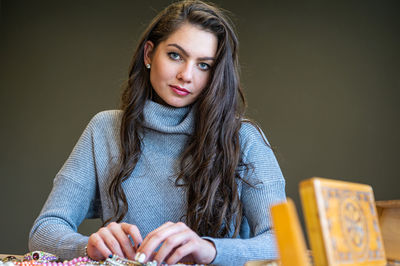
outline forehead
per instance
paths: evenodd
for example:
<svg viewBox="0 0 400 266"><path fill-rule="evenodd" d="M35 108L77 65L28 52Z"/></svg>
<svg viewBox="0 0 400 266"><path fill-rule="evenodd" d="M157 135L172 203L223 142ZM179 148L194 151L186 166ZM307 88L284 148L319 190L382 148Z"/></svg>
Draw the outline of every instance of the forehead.
<svg viewBox="0 0 400 266"><path fill-rule="evenodd" d="M208 31L202 29L198 26L186 23L181 26L169 36L166 40L162 42L165 47L171 44L177 44L183 48L190 56L203 57L214 57L216 53L217 47L217 37L212 33Z"/></svg>

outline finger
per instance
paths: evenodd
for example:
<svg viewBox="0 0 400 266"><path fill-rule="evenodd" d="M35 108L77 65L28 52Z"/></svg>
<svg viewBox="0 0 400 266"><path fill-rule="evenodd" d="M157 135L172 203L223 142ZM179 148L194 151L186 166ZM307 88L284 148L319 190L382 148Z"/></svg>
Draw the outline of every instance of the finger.
<svg viewBox="0 0 400 266"><path fill-rule="evenodd" d="M154 258L156 261L161 262L165 261L165 259L173 254L176 249L185 244L193 238L198 236L194 234L192 230L188 229L181 232L172 235L166 239L158 251L155 257Z"/></svg>
<svg viewBox="0 0 400 266"><path fill-rule="evenodd" d="M192 243L195 241L190 241L186 243L175 249L171 255L167 258L165 262L168 264L175 264L179 262L186 256L196 251L196 247L195 243ZM189 263L193 263L195 262L191 262Z"/></svg>
<svg viewBox="0 0 400 266"><path fill-rule="evenodd" d="M175 225L175 223L171 222L167 222L165 223L148 234L146 238L150 237L155 234L156 234L160 231L165 230L165 229Z"/></svg>
<svg viewBox="0 0 400 266"><path fill-rule="evenodd" d="M106 258L112 253L108 247L106 245L101 237L98 233L95 233L90 236L87 249L89 257L95 260L101 260ZM90 252L91 248L95 248L95 252ZM98 253L102 254L101 255L100 257Z"/></svg>
<svg viewBox="0 0 400 266"><path fill-rule="evenodd" d="M147 244L152 237L157 236L160 232L161 231L174 225L174 223L170 222L168 222L157 228L148 234L144 240L142 241L141 246L138 250L138 252L142 252L144 248L145 246L146 248Z"/></svg>
<svg viewBox="0 0 400 266"><path fill-rule="evenodd" d="M143 242L143 239L139 230L137 226L130 224L126 223L122 223L121 226L122 230L128 235L131 236L132 239L134 244L135 250L139 247L137 246Z"/></svg>
<svg viewBox="0 0 400 266"><path fill-rule="evenodd" d="M109 229L109 228L102 227L98 232L98 233L101 237L103 240L105 244L111 252L109 255L112 254L116 254L119 256L124 257L122 250L118 241ZM107 254L106 258L108 256Z"/></svg>
<svg viewBox="0 0 400 266"><path fill-rule="evenodd" d="M138 250L138 252L143 253L147 259L149 256L161 243L172 235L176 234L185 230L189 228L183 223L179 222L180 223L172 224L174 223L166 224L164 225L152 232L147 236Z"/></svg>
<svg viewBox="0 0 400 266"><path fill-rule="evenodd" d="M121 224L119 224L115 222L111 223L107 226L118 242L121 249L125 257L129 258L129 259L133 260L135 255L135 251L131 242L127 235L124 231Z"/></svg>

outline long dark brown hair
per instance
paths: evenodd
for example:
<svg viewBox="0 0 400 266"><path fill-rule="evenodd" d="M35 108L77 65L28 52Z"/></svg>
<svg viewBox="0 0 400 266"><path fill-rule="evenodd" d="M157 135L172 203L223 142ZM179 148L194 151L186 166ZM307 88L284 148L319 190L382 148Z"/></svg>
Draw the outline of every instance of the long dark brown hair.
<svg viewBox="0 0 400 266"><path fill-rule="evenodd" d="M152 96L152 87L150 83L149 73L144 64L144 46L147 41L152 41L155 50L158 44L166 39L184 23L190 23L214 34L218 40L218 45L215 63L211 70L210 78L206 87L199 96L193 108L200 110L195 112L195 129L187 144L180 163L180 170L177 174L176 185L187 187L187 208L185 217L187 225L201 236L224 237L231 233L230 224L234 224L234 237L238 234L242 218L242 208L238 193L237 181L242 178L239 173L239 169L250 169L242 160L240 152L239 134L245 106L245 99L240 86L238 55L238 41L230 19L221 9L213 5L200 1L180 1L170 5L155 17L143 34L133 57L129 71L129 78L122 95L122 105L123 115L120 129L121 149L120 165L109 187L109 192L115 211L114 216L107 220L105 224L112 220L121 221L128 211L128 205L122 184L132 173L141 155L141 138L143 132L143 111L145 103Z"/></svg>

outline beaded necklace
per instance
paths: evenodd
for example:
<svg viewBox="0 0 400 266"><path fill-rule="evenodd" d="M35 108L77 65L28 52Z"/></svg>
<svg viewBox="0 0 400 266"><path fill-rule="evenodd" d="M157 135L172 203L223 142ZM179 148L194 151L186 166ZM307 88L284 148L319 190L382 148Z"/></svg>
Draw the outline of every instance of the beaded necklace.
<svg viewBox="0 0 400 266"><path fill-rule="evenodd" d="M93 266L105 265L114 266L157 266L157 261L142 263L135 261L122 258L117 255L110 255L106 260L102 261L95 261L86 256L82 257L75 258L71 260L60 261L58 257L52 254L41 251L34 251L28 253L23 256L23 259L18 259L13 256L9 256L0 260L0 266ZM172 265L162 264L164 266L185 265L180 263ZM205 266L203 265L194 264L196 265L190 264L196 266Z"/></svg>

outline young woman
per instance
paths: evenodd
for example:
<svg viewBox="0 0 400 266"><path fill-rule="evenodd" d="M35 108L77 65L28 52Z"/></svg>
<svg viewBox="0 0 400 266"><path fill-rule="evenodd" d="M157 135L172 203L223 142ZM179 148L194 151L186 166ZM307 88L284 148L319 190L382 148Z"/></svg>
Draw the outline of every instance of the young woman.
<svg viewBox="0 0 400 266"><path fill-rule="evenodd" d="M89 123L65 164L55 178L52 191L31 231L29 245L31 250L43 250L67 259L86 254L93 259L101 260L113 254L144 262L151 260L171 264L179 261L223 265L241 265L248 260L276 258L276 252L269 212L270 205L285 200L284 179L274 155L258 127L243 118L245 104L238 73L238 41L230 22L220 9L200 1L182 1L170 5L155 18L144 33L132 60L127 85L122 96L122 110L107 111L97 114ZM104 223L103 227L89 237L77 233L77 228L85 218L101 218Z"/></svg>

